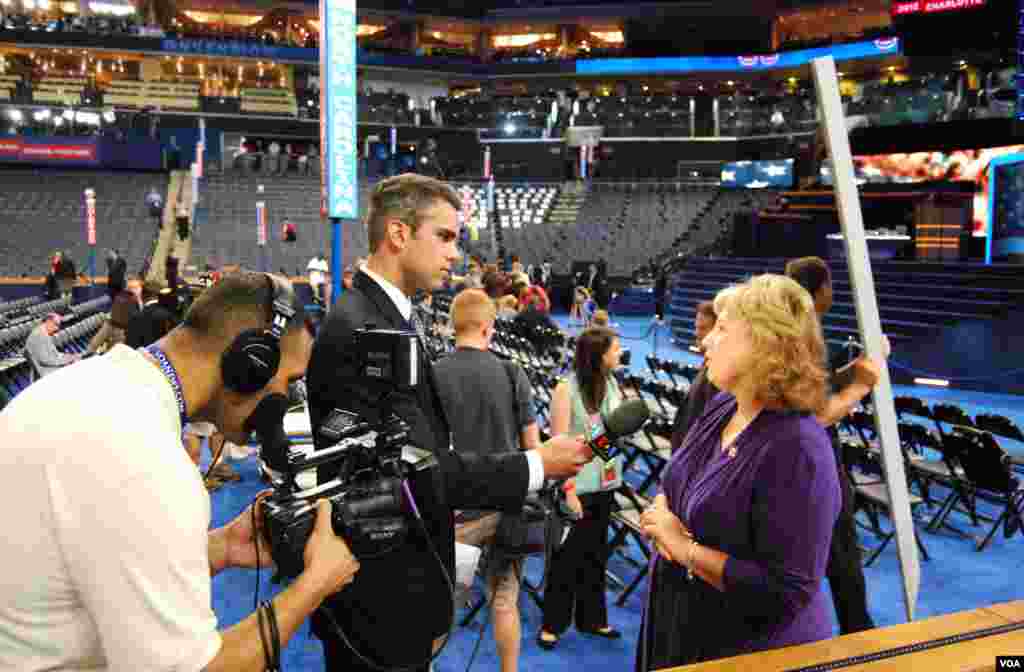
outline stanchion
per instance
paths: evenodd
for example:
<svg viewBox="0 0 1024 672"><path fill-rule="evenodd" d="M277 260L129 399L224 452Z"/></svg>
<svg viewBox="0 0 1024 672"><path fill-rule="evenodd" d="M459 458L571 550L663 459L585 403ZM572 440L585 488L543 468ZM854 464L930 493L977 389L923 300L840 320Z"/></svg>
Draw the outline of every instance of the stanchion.
<svg viewBox="0 0 1024 672"><path fill-rule="evenodd" d="M266 205L263 200L258 200L256 204L257 242L260 253L260 270L265 273L268 272L268 261L266 249L267 239ZM264 185L258 185L257 192L261 197L264 191Z"/></svg>
<svg viewBox="0 0 1024 672"><path fill-rule="evenodd" d="M95 191L91 188L85 190L87 240L89 247L89 274L91 283L95 286L96 264L96 256L95 252L96 240L96 204Z"/></svg>

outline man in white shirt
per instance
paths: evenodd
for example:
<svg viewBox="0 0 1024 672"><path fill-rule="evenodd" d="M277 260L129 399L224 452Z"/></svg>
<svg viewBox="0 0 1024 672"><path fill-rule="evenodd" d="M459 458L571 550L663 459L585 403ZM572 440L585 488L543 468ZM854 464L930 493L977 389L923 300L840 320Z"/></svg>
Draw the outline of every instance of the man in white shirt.
<svg viewBox="0 0 1024 672"><path fill-rule="evenodd" d="M210 503L197 470L181 445L182 424L189 419L214 423L232 442L244 442L255 419L265 420L265 398L287 394L288 383L304 376L313 340L302 318L291 319L280 338L280 363L266 387L245 395L225 386L221 356L243 330L269 328L273 293L271 279L261 274L236 274L223 279L197 299L182 324L145 351L116 345L107 355L58 372L29 387L0 412L0 472L10 481L0 492L0 512L5 533L0 536L0 668L23 671L74 670L258 671L266 664L256 613L220 633L211 606L211 576L228 567L253 567L270 562L265 541L257 547L251 507L224 528L209 531ZM315 529L304 551L305 571L272 601L282 647L321 602L350 582L359 566L343 541L332 532L329 502L320 502Z"/></svg>
<svg viewBox="0 0 1024 672"><path fill-rule="evenodd" d="M57 350L53 336L60 329L61 315L54 313L49 313L44 321L32 330L25 343L25 353L41 379L63 367L79 361L79 356L62 353Z"/></svg>
<svg viewBox="0 0 1024 672"><path fill-rule="evenodd" d="M307 269L310 285L316 299L323 301L324 297L323 286L325 282L325 275L329 270L326 259L319 257L314 257L308 262Z"/></svg>

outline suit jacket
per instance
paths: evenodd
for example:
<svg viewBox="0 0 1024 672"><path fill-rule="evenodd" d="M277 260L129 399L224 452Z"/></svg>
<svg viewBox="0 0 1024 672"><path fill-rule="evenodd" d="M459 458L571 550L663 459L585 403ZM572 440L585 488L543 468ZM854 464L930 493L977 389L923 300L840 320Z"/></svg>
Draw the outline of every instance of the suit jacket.
<svg viewBox="0 0 1024 672"><path fill-rule="evenodd" d="M148 346L162 338L176 326L177 320L171 311L157 303L152 303L133 316L127 324L125 344L134 349Z"/></svg>
<svg viewBox="0 0 1024 672"><path fill-rule="evenodd" d="M449 577L454 578L454 536L453 509L483 509L516 510L522 507L529 482L529 466L522 452L490 456L458 454L451 450L448 427L433 380L433 367L423 355L420 359L419 385L412 391L393 395L392 409L410 425L413 442L435 454L440 467L416 473L410 486L429 535L429 541L413 520L408 541L402 548L380 558L364 560L354 582L324 604L360 652L385 665L407 665L426 658L433 640L447 632L451 621L449 585L441 573L432 546L442 560ZM375 410L385 390L379 383L356 377L352 346L353 330L371 325L384 329L400 329L408 326L393 302L375 281L360 271L353 279L353 289L343 293L324 321L315 343L307 375L310 420L315 438L325 417L335 408L358 412ZM314 632L322 639L336 639L333 628L319 612L313 619ZM352 670L368 669L352 656L350 660L329 662L329 668ZM320 483L335 476L336 467L318 471ZM343 646L327 647L331 651L346 650Z"/></svg>

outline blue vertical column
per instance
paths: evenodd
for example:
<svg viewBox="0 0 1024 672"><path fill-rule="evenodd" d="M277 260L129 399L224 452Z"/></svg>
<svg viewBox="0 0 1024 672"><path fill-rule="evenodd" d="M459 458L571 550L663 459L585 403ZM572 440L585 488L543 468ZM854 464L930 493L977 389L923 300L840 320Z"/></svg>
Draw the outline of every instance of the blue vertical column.
<svg viewBox="0 0 1024 672"><path fill-rule="evenodd" d="M340 296L343 262L343 225L356 226L359 215L358 198L359 190L356 87L356 0L320 0L321 37L320 54L321 94L322 192L325 207L331 226L331 265L332 301Z"/></svg>
<svg viewBox="0 0 1024 672"><path fill-rule="evenodd" d="M398 134L396 126L389 129L389 156L387 173L389 177L399 174L398 141Z"/></svg>

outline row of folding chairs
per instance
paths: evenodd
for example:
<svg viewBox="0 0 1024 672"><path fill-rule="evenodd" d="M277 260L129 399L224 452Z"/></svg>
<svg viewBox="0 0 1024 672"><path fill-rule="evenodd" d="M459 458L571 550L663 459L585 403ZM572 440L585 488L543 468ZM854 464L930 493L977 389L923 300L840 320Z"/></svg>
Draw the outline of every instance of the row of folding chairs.
<svg viewBox="0 0 1024 672"><path fill-rule="evenodd" d="M39 296L33 296L11 301L0 303L0 322L6 321L7 317L15 317L19 314L26 313L30 307L41 302L43 297Z"/></svg>
<svg viewBox="0 0 1024 672"><path fill-rule="evenodd" d="M903 396L895 399L901 448L913 510L937 508L925 525L927 531L936 532L944 528L975 541L977 551L983 550L1001 529L1007 539L1024 528L1024 492L1020 475L1020 462L1015 462L999 442L1000 437L1019 440L1024 436L1015 423L1005 416L981 414L972 419L961 407L951 404L926 405L920 398ZM869 404L841 422L845 434L844 449L849 463L854 464L853 475L855 490L869 517L872 529L883 541L882 548L893 536L881 530L877 516L889 510L887 490L881 476L879 449L872 410ZM962 512L973 526L990 524L987 532L980 540L952 525L950 517L954 512ZM996 516L986 515L978 506L979 501L996 508ZM933 427L916 421L920 419L930 420Z"/></svg>

